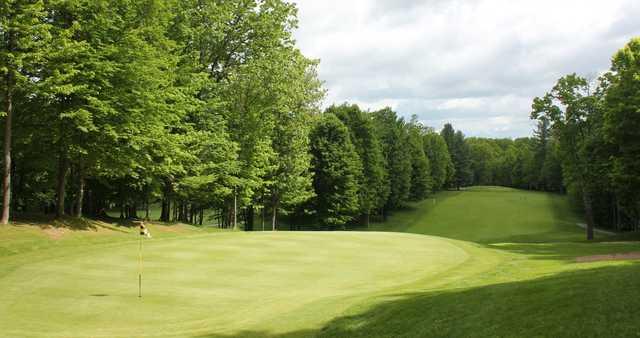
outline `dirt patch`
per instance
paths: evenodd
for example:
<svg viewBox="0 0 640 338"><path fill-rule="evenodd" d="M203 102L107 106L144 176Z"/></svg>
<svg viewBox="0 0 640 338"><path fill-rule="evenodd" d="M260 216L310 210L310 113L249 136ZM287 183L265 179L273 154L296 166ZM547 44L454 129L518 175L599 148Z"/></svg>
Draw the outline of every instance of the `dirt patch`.
<svg viewBox="0 0 640 338"><path fill-rule="evenodd" d="M578 257L577 256L576 261L581 263L588 262L606 261L619 260L640 260L640 252L632 252L630 253L621 253L601 255L586 256Z"/></svg>
<svg viewBox="0 0 640 338"><path fill-rule="evenodd" d="M64 235L68 232L68 230L64 228L50 227L48 227L43 229L43 231L49 238L54 240L58 240L62 239Z"/></svg>

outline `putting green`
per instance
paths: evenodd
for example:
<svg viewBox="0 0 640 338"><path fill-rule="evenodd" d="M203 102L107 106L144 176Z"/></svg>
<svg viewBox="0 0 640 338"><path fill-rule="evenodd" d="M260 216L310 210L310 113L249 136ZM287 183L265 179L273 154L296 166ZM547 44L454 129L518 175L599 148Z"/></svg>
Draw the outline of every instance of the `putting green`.
<svg viewBox="0 0 640 338"><path fill-rule="evenodd" d="M469 257L466 251L451 241L425 236L406 234L339 232L315 233L237 233L215 234L145 240L144 245L144 265L143 298L138 300L138 242L55 249L47 259L39 251L33 261L21 254L22 264L0 278L0 325L4 334L9 336L88 337L194 336L212 334L236 333L241 330L277 333L316 328L364 298L434 276L464 263Z"/></svg>

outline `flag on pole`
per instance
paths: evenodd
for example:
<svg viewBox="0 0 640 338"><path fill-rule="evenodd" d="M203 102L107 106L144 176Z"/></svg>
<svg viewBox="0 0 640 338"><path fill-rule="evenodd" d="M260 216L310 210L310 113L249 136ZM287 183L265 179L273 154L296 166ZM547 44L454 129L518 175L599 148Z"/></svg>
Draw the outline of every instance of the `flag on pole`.
<svg viewBox="0 0 640 338"><path fill-rule="evenodd" d="M140 231L140 235L148 238L152 238L152 237L148 229L145 227L144 222L140 222L140 227L139 225Z"/></svg>
<svg viewBox="0 0 640 338"><path fill-rule="evenodd" d="M141 298L142 296L142 281L143 261L143 249L142 251L143 245L142 246L143 241L143 237L151 238L152 237L149 231L144 224L145 223L141 221L137 224L139 224L139 258L138 262L139 276L138 280L139 288L139 292L138 297Z"/></svg>

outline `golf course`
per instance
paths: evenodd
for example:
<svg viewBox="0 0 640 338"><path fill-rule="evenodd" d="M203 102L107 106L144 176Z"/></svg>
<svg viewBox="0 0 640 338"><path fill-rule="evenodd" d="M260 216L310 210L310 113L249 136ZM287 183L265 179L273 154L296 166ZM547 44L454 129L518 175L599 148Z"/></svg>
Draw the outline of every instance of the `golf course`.
<svg viewBox="0 0 640 338"><path fill-rule="evenodd" d="M614 255L640 252L640 245L627 237L598 235L595 242L585 242L580 216L572 211L565 196L495 187L477 187L459 191L443 191L393 214L388 220L357 231L315 232L241 232L174 224L149 224L153 238L143 240L142 297L138 298L139 240L136 228L99 221L39 222L19 223L0 228L0 337L412 337L441 336L640 336L640 262Z"/></svg>

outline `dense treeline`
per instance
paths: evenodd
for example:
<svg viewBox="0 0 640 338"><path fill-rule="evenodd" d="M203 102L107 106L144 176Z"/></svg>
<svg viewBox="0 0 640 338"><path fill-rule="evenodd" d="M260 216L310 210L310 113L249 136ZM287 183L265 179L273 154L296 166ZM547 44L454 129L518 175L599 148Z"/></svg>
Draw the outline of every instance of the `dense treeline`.
<svg viewBox="0 0 640 338"><path fill-rule="evenodd" d="M437 133L419 123L415 117L408 122L388 108L373 112L363 111L356 105L343 104L339 106L330 106L315 122L311 135L312 170L314 179L314 187L315 197L311 199L310 210L318 223L330 226L339 226L356 222L368 226L372 215L384 220L390 211L403 207L409 201L417 201L425 198L432 192L444 188L446 180L454 174L448 149L442 137Z"/></svg>
<svg viewBox="0 0 640 338"><path fill-rule="evenodd" d="M595 224L623 229L640 228L640 160L639 109L640 40L634 40L614 56L612 70L594 82L572 75L560 79L550 93L534 100L532 118L539 121L533 137L516 139L467 138L448 123L439 133L419 123L415 117L408 122L388 108L371 112L349 104L333 106L321 114L319 106L325 94L316 72L318 61L308 59L296 48L292 33L297 24L295 5L282 0L213 1L139 0L76 0L26 1L8 0L0 2L0 101L3 112L3 223L7 223L11 214L47 213L59 217L66 215L99 217L117 207L121 218L149 217L149 206L161 206L160 220L202 224L206 210L214 210L219 226L253 228L256 219L276 230L283 214L298 224L313 224L328 228L357 224L368 225L372 218L384 219L392 210L444 188L458 189L471 185L497 185L569 193L582 201L590 229Z"/></svg>
<svg viewBox="0 0 640 338"><path fill-rule="evenodd" d="M510 186L519 188L561 192L568 192L575 202L584 210L588 238L593 238L593 228L597 226L619 230L640 230L640 80L640 38L635 38L613 56L610 70L595 79L588 79L572 74L562 77L544 96L533 99L531 118L538 122L533 138L507 139L489 139L471 138L465 139L466 145L459 145L459 136L449 125L444 128L443 135L450 146L456 172L453 184L458 185L473 184Z"/></svg>
<svg viewBox="0 0 640 338"><path fill-rule="evenodd" d="M113 208L119 209L121 218L148 217L151 205L161 205L160 220L202 223L206 210L214 210L221 227L244 225L250 231L259 215L275 229L280 215L305 218L331 228L357 222L368 224L371 215L383 215L407 201L424 198L430 191L441 188L449 167L447 150L439 145L438 152L430 151L429 144L441 145L439 137L414 121L407 123L389 109L369 114L354 106L331 107L325 115L318 110L324 91L316 73L317 62L301 55L291 35L297 24L295 5L280 0L248 1L190 1L132 0L102 1L77 0L71 1L2 1L0 15L1 101L4 113L4 184L3 223L8 222L10 214L47 213L60 217L67 215L100 217Z"/></svg>
<svg viewBox="0 0 640 338"><path fill-rule="evenodd" d="M77 1L3 1L0 13L0 45L2 106L4 113L5 185L3 222L7 221L10 211L19 213L38 212L99 216L114 205L121 209L121 217L139 217L138 212L159 200L162 206L162 220L201 223L204 209L221 210L219 217L226 227L236 223L235 209L251 215L255 207L264 206L270 208L274 224L278 213L309 199L313 195L308 136L310 121L324 93L316 74L316 61L305 58L295 47L291 32L296 26L296 7L283 1L135 1Z"/></svg>
<svg viewBox="0 0 640 338"><path fill-rule="evenodd" d="M572 74L559 79L550 92L534 100L532 117L550 125L558 140L566 186L570 191L581 199L584 209L589 230L588 237L593 238L593 224L609 226L618 229L640 229L640 45L640 38L635 38L613 56L611 69L596 79L591 80Z"/></svg>

